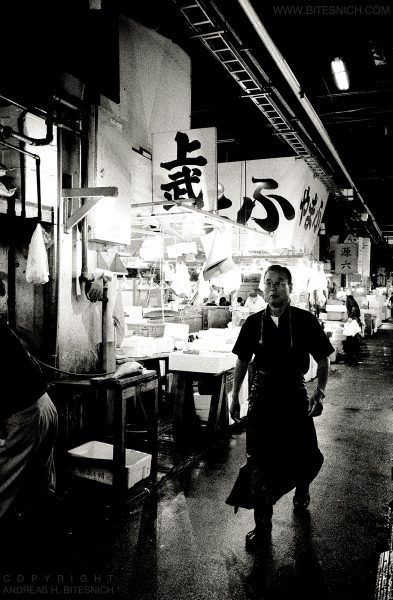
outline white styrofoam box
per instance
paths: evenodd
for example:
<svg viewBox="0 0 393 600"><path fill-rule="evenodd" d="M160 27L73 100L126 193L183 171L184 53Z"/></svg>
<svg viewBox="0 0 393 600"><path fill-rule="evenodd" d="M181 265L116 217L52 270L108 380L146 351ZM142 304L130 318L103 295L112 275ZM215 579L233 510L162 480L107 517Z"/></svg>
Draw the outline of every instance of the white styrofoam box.
<svg viewBox="0 0 393 600"><path fill-rule="evenodd" d="M225 328L217 328L211 327L206 331L208 331L208 335L217 335L221 337L225 337L228 333L228 330Z"/></svg>
<svg viewBox="0 0 393 600"><path fill-rule="evenodd" d="M187 354L179 352L169 353L169 370L185 371L207 373L219 373L235 367L237 357L232 353L213 353Z"/></svg>
<svg viewBox="0 0 393 600"><path fill-rule="evenodd" d="M228 343L220 338L210 338L206 337L206 338L194 340L192 343L189 343L189 350L198 350L201 352L207 351L232 352L234 342Z"/></svg>
<svg viewBox="0 0 393 600"><path fill-rule="evenodd" d="M144 336L128 336L122 342L120 348L125 357L133 358L149 356L162 353L171 353L174 349L174 340L170 337L159 337L159 338Z"/></svg>
<svg viewBox="0 0 393 600"><path fill-rule="evenodd" d="M343 304L327 304L325 308L327 313L332 312L343 312L343 313L347 312L347 309L345 305Z"/></svg>
<svg viewBox="0 0 393 600"><path fill-rule="evenodd" d="M80 446L68 450L68 455L72 458L70 469L72 473L78 476L103 483L109 485L113 485L113 475L111 465L113 458L113 445L97 441L90 441ZM126 468L128 472L127 481L128 488L130 488L142 479L146 478L150 475L152 455L146 453L130 449L126 449ZM103 465L103 461L107 462L108 466Z"/></svg>
<svg viewBox="0 0 393 600"><path fill-rule="evenodd" d="M339 321L343 319L344 317L344 313L340 311L335 312L331 311L327 313L327 320L332 321Z"/></svg>
<svg viewBox="0 0 393 600"><path fill-rule="evenodd" d="M166 323L165 325L164 336L169 336L176 340L183 340L187 341L189 334L189 324L175 323Z"/></svg>
<svg viewBox="0 0 393 600"><path fill-rule="evenodd" d="M331 331L329 330L339 329L343 327L343 322L331 322L326 321L324 324L325 331Z"/></svg>
<svg viewBox="0 0 393 600"><path fill-rule="evenodd" d="M164 337L157 338L153 338L154 340L153 345L154 353L168 353L173 351L175 346L174 339L173 337L168 337L164 336Z"/></svg>
<svg viewBox="0 0 393 600"><path fill-rule="evenodd" d="M383 306L386 301L386 297L383 295L371 294L367 294L366 297L369 307L371 308Z"/></svg>
<svg viewBox="0 0 393 600"><path fill-rule="evenodd" d="M197 339L202 341L218 343L222 342L226 343L230 343L234 344L237 339L240 329L241 328L234 328L228 329L212 328L208 330L203 330L196 332Z"/></svg>
<svg viewBox="0 0 393 600"><path fill-rule="evenodd" d="M120 346L122 351L126 357L138 357L149 356L152 354L153 348L152 340L155 339L145 336L132 336L124 338Z"/></svg>

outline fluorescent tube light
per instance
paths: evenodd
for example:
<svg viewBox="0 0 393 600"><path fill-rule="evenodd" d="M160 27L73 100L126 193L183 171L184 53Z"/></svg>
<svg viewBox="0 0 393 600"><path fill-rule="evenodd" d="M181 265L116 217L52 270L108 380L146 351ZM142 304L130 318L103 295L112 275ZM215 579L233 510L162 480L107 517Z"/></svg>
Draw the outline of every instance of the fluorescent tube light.
<svg viewBox="0 0 393 600"><path fill-rule="evenodd" d="M340 58L335 58L331 63L332 70L336 85L339 90L349 90L349 83L348 74L345 66L343 62Z"/></svg>

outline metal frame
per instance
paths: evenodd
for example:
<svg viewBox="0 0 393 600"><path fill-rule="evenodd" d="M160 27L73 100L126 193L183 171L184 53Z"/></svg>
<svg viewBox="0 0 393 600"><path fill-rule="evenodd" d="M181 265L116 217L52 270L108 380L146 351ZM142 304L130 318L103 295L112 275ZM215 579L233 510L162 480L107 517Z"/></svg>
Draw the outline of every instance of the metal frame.
<svg viewBox="0 0 393 600"><path fill-rule="evenodd" d="M276 89L272 86L268 76L261 67L248 49L242 47L241 41L213 2L209 2L209 13L203 2L196 0L189 2L182 0L173 0L184 17L192 33L191 37L199 40L220 63L246 94L244 98L250 99L262 113L279 136L288 144L298 157L303 158L313 172L327 187L332 192L339 193L339 188L332 178L321 165L318 159L301 136L294 128L291 119L296 120L295 115ZM298 121L297 125L304 135L312 142L302 125ZM244 57L248 59L259 74L257 77ZM290 114L289 118L285 116L279 104ZM328 160L323 157L328 165Z"/></svg>

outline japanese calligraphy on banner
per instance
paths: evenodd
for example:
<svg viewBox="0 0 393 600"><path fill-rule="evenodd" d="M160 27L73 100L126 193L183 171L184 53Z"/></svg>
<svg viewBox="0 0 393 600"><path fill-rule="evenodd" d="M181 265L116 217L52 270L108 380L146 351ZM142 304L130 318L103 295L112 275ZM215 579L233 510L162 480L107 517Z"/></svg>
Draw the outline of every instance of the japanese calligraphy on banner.
<svg viewBox="0 0 393 600"><path fill-rule="evenodd" d="M335 255L335 272L343 274L354 273L358 273L358 244L350 242L351 243L336 244Z"/></svg>
<svg viewBox="0 0 393 600"><path fill-rule="evenodd" d="M261 247L266 251L286 249L309 252L313 249L327 203L328 192L325 186L314 174L303 160L293 157L254 160L240 163L219 163L218 168L218 181L223 186L226 200L231 202L231 206L219 211L220 215L256 230L272 234L260 240Z"/></svg>
<svg viewBox="0 0 393 600"><path fill-rule="evenodd" d="M376 284L378 286L386 286L387 280L387 272L385 267L378 267L377 271Z"/></svg>
<svg viewBox="0 0 393 600"><path fill-rule="evenodd" d="M216 210L217 200L217 137L216 128L204 128L181 131L153 133L153 201L175 201L179 204L186 203L202 210L211 211ZM164 204L164 210L171 210L174 206Z"/></svg>
<svg viewBox="0 0 393 600"><path fill-rule="evenodd" d="M366 279L370 277L370 270L371 248L371 240L368 238L359 238L358 245L359 250L358 267L358 271L361 275L362 279Z"/></svg>

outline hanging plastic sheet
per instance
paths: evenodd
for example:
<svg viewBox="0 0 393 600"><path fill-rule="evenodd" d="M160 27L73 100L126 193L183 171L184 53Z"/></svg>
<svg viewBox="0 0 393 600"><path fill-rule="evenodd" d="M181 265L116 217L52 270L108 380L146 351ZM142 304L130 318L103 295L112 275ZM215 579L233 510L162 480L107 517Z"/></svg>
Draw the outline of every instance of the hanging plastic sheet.
<svg viewBox="0 0 393 600"><path fill-rule="evenodd" d="M49 273L48 260L42 228L40 224L37 225L31 239L29 247L26 270L26 281L37 285L47 283L49 280Z"/></svg>
<svg viewBox="0 0 393 600"><path fill-rule="evenodd" d="M222 275L232 270L234 265L233 265L231 253L231 240L230 235L227 231L221 230L216 230L202 237L201 239L205 252L207 258L203 272L203 276L206 281L210 280L216 276Z"/></svg>

